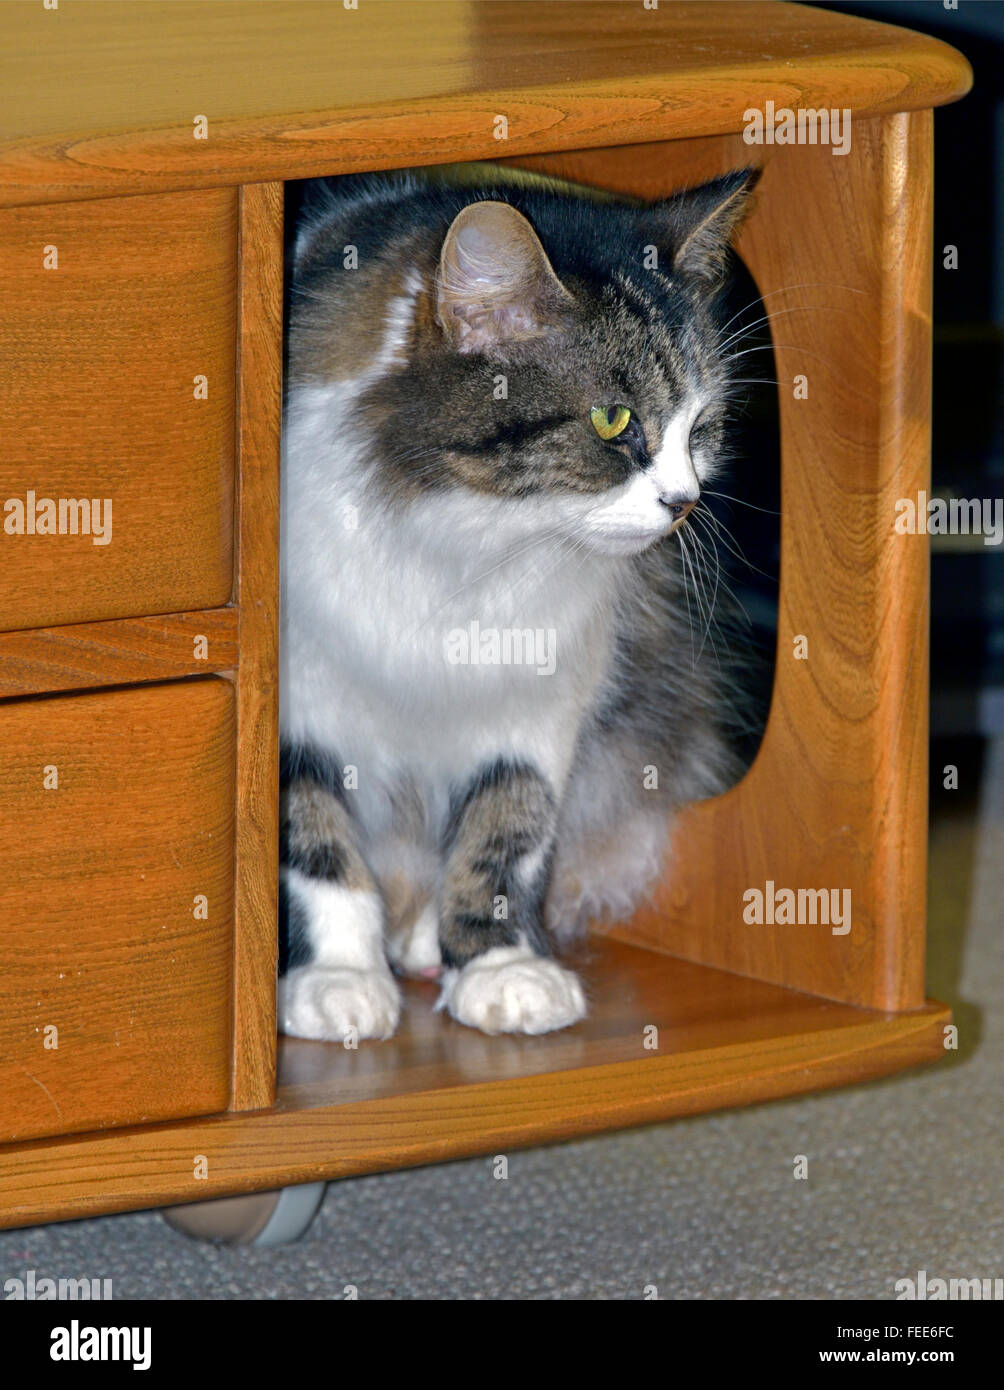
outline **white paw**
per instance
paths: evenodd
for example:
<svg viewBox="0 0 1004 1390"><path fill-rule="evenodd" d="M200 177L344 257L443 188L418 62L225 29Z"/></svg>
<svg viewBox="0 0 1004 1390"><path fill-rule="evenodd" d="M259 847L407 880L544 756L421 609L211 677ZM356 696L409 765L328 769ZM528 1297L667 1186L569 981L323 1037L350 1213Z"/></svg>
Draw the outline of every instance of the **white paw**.
<svg viewBox="0 0 1004 1390"><path fill-rule="evenodd" d="M445 1008L458 1021L487 1033L520 1032L537 1035L569 1026L586 1016L586 1003L581 984L575 975L551 960L537 956L525 946L495 948L470 962L463 969L447 971L437 1009Z"/></svg>
<svg viewBox="0 0 1004 1390"><path fill-rule="evenodd" d="M403 974L429 979L439 978L442 965L439 941L438 913L435 904L429 903L422 911L410 927L395 937L388 940L387 952L395 967Z"/></svg>
<svg viewBox="0 0 1004 1390"><path fill-rule="evenodd" d="M325 1041L344 1041L352 1035L357 1039L373 1038L386 1039L392 1036L397 1026L400 1013L399 989L387 970L368 970L310 965L295 969L278 981L278 1014L281 1031L287 1035Z"/></svg>

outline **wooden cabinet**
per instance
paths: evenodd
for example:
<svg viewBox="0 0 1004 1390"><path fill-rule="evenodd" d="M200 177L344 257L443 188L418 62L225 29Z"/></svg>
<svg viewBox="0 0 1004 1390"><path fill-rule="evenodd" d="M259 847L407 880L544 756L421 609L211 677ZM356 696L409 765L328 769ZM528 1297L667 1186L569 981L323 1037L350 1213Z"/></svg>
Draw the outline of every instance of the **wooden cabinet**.
<svg viewBox="0 0 1004 1390"><path fill-rule="evenodd" d="M3 925L3 968L0 972L0 1143L223 1110L229 1102L232 1019L234 694L228 681L209 679L0 704L0 839L5 849L0 914Z"/></svg>
<svg viewBox="0 0 1004 1390"><path fill-rule="evenodd" d="M893 503L928 479L932 107L965 94L971 73L953 49L897 28L797 5L476 0L392 0L354 10L320 0L148 3L141 10L102 0L50 10L35 2L0 5L0 45L11 58L0 151L0 499L111 497L114 538L0 534L0 1226L197 1200L533 1143L847 1083L941 1056L948 1010L924 997L927 557L922 538L893 535ZM782 558L777 679L765 742L750 775L727 795L688 809L657 901L586 951L591 1017L576 1028L546 1038L485 1038L433 1012L430 986L410 986L398 1038L349 1049L276 1038L278 531L284 179L500 158L620 193L652 198L746 163L764 170L740 247L773 325L779 381L810 371L808 399L782 394ZM850 935L748 926L741 893L768 880L787 886L852 888L856 925ZM766 104L851 110L851 149L744 142L745 112ZM810 661L792 661L792 639L808 634Z"/></svg>
<svg viewBox="0 0 1004 1390"><path fill-rule="evenodd" d="M230 600L233 565L237 221L237 191L227 189L1 210L0 217L0 534L0 631L210 607Z"/></svg>

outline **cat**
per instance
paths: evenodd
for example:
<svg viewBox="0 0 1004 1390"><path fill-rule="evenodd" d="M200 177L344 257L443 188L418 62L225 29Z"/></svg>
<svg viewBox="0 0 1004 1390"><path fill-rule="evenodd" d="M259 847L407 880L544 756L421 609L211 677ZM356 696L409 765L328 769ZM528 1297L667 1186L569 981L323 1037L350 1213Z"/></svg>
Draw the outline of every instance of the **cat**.
<svg viewBox="0 0 1004 1390"><path fill-rule="evenodd" d="M726 730L732 687L713 661L695 659L685 579L687 518L721 465L733 387L717 309L732 237L747 209L756 171L741 170L651 205L494 170L484 182L406 174L328 180L311 188L292 249L282 496L282 841L279 1021L284 1033L318 1040L388 1039L400 1020L399 974L439 980L438 1008L483 1033L544 1033L576 1024L588 1011L581 980L552 951L592 920L627 916L663 870L673 814L682 802L719 793L739 775Z"/></svg>

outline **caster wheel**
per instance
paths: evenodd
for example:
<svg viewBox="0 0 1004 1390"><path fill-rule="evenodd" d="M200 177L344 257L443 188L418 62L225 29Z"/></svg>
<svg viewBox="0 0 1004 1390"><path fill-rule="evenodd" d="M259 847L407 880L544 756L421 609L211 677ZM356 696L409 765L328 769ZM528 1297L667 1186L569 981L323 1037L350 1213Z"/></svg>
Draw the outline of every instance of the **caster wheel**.
<svg viewBox="0 0 1004 1390"><path fill-rule="evenodd" d="M307 1231L321 1203L327 1184L319 1182L270 1191L176 1206L164 1209L163 1218L175 1229L194 1238L232 1245L248 1245L260 1248L277 1246L296 1241Z"/></svg>

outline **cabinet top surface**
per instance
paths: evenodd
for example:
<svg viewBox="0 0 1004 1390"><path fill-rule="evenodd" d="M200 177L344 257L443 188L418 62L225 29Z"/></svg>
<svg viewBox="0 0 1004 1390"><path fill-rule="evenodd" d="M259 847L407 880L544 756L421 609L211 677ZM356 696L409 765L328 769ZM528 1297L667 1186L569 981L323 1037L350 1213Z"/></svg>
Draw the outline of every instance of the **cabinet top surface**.
<svg viewBox="0 0 1004 1390"><path fill-rule="evenodd" d="M849 107L857 117L942 104L965 93L972 78L962 55L936 40L888 25L772 0L662 0L651 10L639 0L360 0L353 10L341 0L61 0L50 10L39 0L10 0L0 6L0 202L11 204L425 163L738 131L749 107ZM499 141L495 117L508 119L507 139ZM206 117L205 139L196 139L196 117Z"/></svg>

